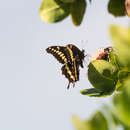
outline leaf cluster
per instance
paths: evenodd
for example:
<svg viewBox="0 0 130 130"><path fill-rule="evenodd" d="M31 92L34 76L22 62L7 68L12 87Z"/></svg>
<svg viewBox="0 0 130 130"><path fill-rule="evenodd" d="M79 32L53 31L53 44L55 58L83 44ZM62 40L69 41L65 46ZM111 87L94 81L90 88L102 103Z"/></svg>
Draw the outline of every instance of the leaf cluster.
<svg viewBox="0 0 130 130"><path fill-rule="evenodd" d="M110 27L110 32L113 43L113 48L110 52L109 57L109 61L103 60L104 59L99 60L95 60L90 62L88 72L88 78L90 82L93 86L95 88L86 89L81 91L81 94L89 96L98 97L106 96L111 94L115 91L119 91L123 89L125 80L130 77L130 52L129 54L130 48L130 29L125 28L118 26L113 25L113 26Z"/></svg>
<svg viewBox="0 0 130 130"><path fill-rule="evenodd" d="M51 23L55 23L61 21L66 18L66 17L70 15L72 19L72 21L75 26L79 26L82 22L84 16L88 3L88 1L86 0L42 0L42 1L39 12L40 16L42 20ZM126 15L130 16L130 0L109 0L108 5L108 12L116 17L120 16L124 16ZM93 1L89 0L89 3L93 3L91 2Z"/></svg>

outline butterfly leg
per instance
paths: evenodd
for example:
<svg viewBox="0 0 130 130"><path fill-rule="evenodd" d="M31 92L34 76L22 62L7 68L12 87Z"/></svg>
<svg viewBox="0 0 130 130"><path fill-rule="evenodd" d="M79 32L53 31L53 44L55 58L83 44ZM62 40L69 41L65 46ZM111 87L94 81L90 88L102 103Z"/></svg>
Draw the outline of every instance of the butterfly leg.
<svg viewBox="0 0 130 130"><path fill-rule="evenodd" d="M70 85L70 81L67 87L68 90L70 86Z"/></svg>

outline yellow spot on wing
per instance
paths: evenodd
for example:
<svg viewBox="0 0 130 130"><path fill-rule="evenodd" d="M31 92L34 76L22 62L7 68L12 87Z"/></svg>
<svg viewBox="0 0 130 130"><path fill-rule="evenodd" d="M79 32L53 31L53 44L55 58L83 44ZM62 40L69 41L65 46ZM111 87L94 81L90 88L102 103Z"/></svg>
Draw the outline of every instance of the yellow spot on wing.
<svg viewBox="0 0 130 130"><path fill-rule="evenodd" d="M61 58L64 54L62 54L64 53L60 54Z"/></svg>
<svg viewBox="0 0 130 130"><path fill-rule="evenodd" d="M71 74L70 78L74 80L75 81L74 75L73 77Z"/></svg>
<svg viewBox="0 0 130 130"><path fill-rule="evenodd" d="M73 76L71 70L70 72L68 65L67 67L67 63L66 65L67 73L69 74L71 79L74 81L75 81L75 77Z"/></svg>
<svg viewBox="0 0 130 130"><path fill-rule="evenodd" d="M62 61L63 59L66 64L67 60L65 57L65 56L60 57L62 58Z"/></svg>
<svg viewBox="0 0 130 130"><path fill-rule="evenodd" d="M58 52L58 55L62 54L60 53L62 52Z"/></svg>
<svg viewBox="0 0 130 130"><path fill-rule="evenodd" d="M75 77L77 80L77 73L75 60L74 61L74 67Z"/></svg>
<svg viewBox="0 0 130 130"><path fill-rule="evenodd" d="M59 51L52 48L48 48L57 54L58 56L59 54L59 58L60 56L62 60L66 63L67 63L67 60L63 53ZM60 49L58 46L57 49Z"/></svg>
<svg viewBox="0 0 130 130"><path fill-rule="evenodd" d="M74 61L73 54L72 50L67 46L68 51L69 51L72 62Z"/></svg>
<svg viewBox="0 0 130 130"><path fill-rule="evenodd" d="M61 48L57 47L58 50Z"/></svg>

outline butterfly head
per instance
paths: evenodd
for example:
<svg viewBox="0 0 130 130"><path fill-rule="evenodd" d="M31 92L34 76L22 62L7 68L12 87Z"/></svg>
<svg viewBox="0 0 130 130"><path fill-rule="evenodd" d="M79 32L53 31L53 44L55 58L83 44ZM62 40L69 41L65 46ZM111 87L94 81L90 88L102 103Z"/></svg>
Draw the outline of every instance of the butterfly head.
<svg viewBox="0 0 130 130"><path fill-rule="evenodd" d="M80 50L76 57L76 60L79 65L83 68L83 63L85 56L85 50L82 50L81 52Z"/></svg>

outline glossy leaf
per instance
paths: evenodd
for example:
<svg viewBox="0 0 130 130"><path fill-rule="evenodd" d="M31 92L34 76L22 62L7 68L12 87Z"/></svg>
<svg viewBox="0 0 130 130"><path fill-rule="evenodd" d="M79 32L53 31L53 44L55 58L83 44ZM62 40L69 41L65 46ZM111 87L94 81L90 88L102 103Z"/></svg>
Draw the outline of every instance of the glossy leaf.
<svg viewBox="0 0 130 130"><path fill-rule="evenodd" d="M77 26L81 24L81 22L82 22L86 7L86 0L74 0L76 1L72 4L71 9L71 14L70 12L72 19L72 20L75 26L76 25Z"/></svg>
<svg viewBox="0 0 130 130"><path fill-rule="evenodd" d="M96 89L92 88L88 89L84 89L80 91L81 94L86 96L95 97L103 97L107 96L111 94L111 92L106 92L100 91Z"/></svg>
<svg viewBox="0 0 130 130"><path fill-rule="evenodd" d="M70 4L64 3L59 0L43 0L41 4L39 13L42 20L47 22L51 22L51 23L60 21L62 20L69 15L70 11Z"/></svg>
<svg viewBox="0 0 130 130"><path fill-rule="evenodd" d="M110 92L114 90L115 89L116 79L117 68L115 66L108 62L104 60L97 60L93 61L89 64L88 69L89 67L88 72L88 78L92 85L97 89L104 92Z"/></svg>
<svg viewBox="0 0 130 130"><path fill-rule="evenodd" d="M125 16L126 12L125 14L125 0L110 0L108 5L108 9L109 13L113 14L115 16Z"/></svg>

